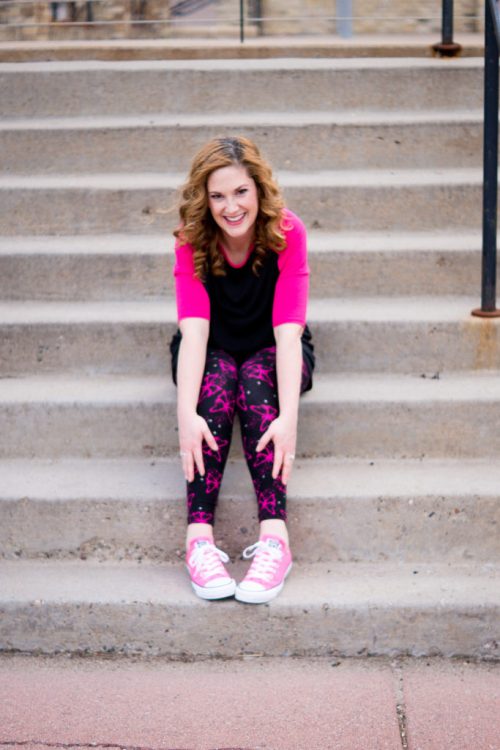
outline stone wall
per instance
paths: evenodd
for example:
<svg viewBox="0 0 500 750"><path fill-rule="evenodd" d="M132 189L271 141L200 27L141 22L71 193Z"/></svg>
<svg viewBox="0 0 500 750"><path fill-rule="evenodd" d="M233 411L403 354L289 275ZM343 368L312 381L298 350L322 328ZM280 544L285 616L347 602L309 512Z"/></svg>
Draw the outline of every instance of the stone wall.
<svg viewBox="0 0 500 750"><path fill-rule="evenodd" d="M53 3L35 0L31 3L26 0L0 0L0 38L23 39L47 39L70 38L74 39L97 38L157 38L177 36L220 36L238 35L239 4L233 0L154 0L92 0L92 11L94 26L87 24L87 0L77 0L73 2L57 2L57 19L53 20Z"/></svg>
<svg viewBox="0 0 500 750"><path fill-rule="evenodd" d="M357 34L367 33L371 34L418 33L439 32L441 27L441 0L362 0L352 0L352 33ZM336 10L350 4L344 0L284 0L262 0L263 16L281 19L265 21L263 25L264 34L324 33L333 33L337 32ZM483 27L484 0L454 0L455 33L480 31ZM330 16L330 20L323 19Z"/></svg>
<svg viewBox="0 0 500 750"><path fill-rule="evenodd" d="M179 36L238 36L239 0L122 0L94 0L92 6L94 20L100 23L92 28L86 24L86 0L56 3L58 20L52 21L52 3L39 0L0 0L0 39L115 38L151 38ZM346 0L251 0L246 0L246 17L256 17L260 6L261 14L267 18L261 24L247 23L247 34L321 34L338 33L336 10L348 4ZM441 0L352 0L352 33L357 34L378 34L439 32L441 21ZM480 31L483 27L484 0L455 0L455 33ZM69 20L75 21L76 25L68 25Z"/></svg>

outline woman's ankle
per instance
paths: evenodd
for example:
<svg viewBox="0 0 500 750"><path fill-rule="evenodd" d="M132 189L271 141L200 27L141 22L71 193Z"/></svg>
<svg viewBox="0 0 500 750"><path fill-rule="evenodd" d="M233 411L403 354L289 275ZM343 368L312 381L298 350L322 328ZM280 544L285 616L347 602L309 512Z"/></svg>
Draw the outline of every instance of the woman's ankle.
<svg viewBox="0 0 500 750"><path fill-rule="evenodd" d="M260 523L260 529L259 538L261 539L265 536L275 536L285 541L286 545L289 546L289 540L288 531L285 522L280 519L266 519Z"/></svg>
<svg viewBox="0 0 500 750"><path fill-rule="evenodd" d="M211 524L194 523L187 525L186 542L186 550L188 550L190 544L193 539L202 537L205 538L209 538L213 544L214 538L213 531L213 527Z"/></svg>

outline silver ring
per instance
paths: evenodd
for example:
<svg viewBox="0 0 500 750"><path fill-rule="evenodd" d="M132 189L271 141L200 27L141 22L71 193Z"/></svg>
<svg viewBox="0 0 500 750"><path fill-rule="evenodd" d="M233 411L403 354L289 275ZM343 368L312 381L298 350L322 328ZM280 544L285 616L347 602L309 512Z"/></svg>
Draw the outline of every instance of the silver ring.
<svg viewBox="0 0 500 750"><path fill-rule="evenodd" d="M180 450L179 455L181 458L187 455L187 452L185 451L181 451Z"/></svg>
<svg viewBox="0 0 500 750"><path fill-rule="evenodd" d="M295 454L286 454L286 456L287 460L292 461L295 459Z"/></svg>

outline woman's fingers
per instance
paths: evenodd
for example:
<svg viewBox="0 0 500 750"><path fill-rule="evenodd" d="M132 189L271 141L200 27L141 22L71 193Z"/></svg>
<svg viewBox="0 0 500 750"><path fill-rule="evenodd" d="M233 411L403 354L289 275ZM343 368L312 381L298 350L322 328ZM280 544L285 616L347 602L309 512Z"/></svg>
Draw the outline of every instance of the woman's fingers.
<svg viewBox="0 0 500 750"><path fill-rule="evenodd" d="M283 458L284 456L283 451L275 446L273 467L272 474L273 479L277 478L279 474L283 464Z"/></svg>
<svg viewBox="0 0 500 750"><path fill-rule="evenodd" d="M203 431L202 435L208 445L211 449L211 450L218 451L218 446L214 436L213 435L207 425L207 427Z"/></svg>
<svg viewBox="0 0 500 750"><path fill-rule="evenodd" d="M285 452L283 461L282 476L282 481L285 486L287 483L293 467L293 462L295 457L293 453Z"/></svg>
<svg viewBox="0 0 500 750"><path fill-rule="evenodd" d="M290 444L284 444L274 440L274 457L272 475L273 478L277 478L281 471L281 480L286 486L293 467L293 462L295 458L295 454L291 452Z"/></svg>
<svg viewBox="0 0 500 750"><path fill-rule="evenodd" d="M272 476L275 480L281 474L281 481L286 484L291 473L295 456L291 449L295 444L295 440L292 436L283 433L282 424L278 418L268 428L261 437L256 446L256 452L263 450L269 442L273 441L274 447L274 455L272 472Z"/></svg>
<svg viewBox="0 0 500 750"><path fill-rule="evenodd" d="M204 476L205 472L202 452L201 449L195 449L193 450L181 451L181 454L183 470L186 481L191 482L194 480L195 468L195 464L197 470L201 476Z"/></svg>
<svg viewBox="0 0 500 750"><path fill-rule="evenodd" d="M185 478L187 482L192 482L194 478L194 473L193 456L191 451L181 451L181 455L184 474Z"/></svg>
<svg viewBox="0 0 500 750"><path fill-rule="evenodd" d="M204 476L205 472L202 452L201 445L199 445L193 450L194 461L196 465L198 471L201 476Z"/></svg>
<svg viewBox="0 0 500 750"><path fill-rule="evenodd" d="M260 438L256 446L256 452L259 452L265 448L272 438L272 433L270 428L268 428L263 434Z"/></svg>
<svg viewBox="0 0 500 750"><path fill-rule="evenodd" d="M187 481L192 482L195 476L195 469L204 477L205 471L203 456L203 440L205 440L208 446L214 451L218 451L218 445L206 422L196 414L193 423L187 421L185 429L182 433L180 441L181 445L180 452L184 474Z"/></svg>

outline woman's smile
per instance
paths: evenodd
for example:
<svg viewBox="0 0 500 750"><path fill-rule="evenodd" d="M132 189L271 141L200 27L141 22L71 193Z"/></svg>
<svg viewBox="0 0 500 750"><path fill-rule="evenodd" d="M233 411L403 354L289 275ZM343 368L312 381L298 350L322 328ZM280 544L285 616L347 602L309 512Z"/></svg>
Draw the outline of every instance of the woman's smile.
<svg viewBox="0 0 500 750"><path fill-rule="evenodd" d="M243 220L246 215L245 213L242 213L235 217L231 217L227 216L224 217L227 222L232 225L235 225L239 223Z"/></svg>
<svg viewBox="0 0 500 750"><path fill-rule="evenodd" d="M245 252L254 239L254 230L259 207L257 190L255 182L249 175L245 167L238 165L233 165L215 170L209 177L207 184L209 209L215 222L221 230L223 242L229 252Z"/></svg>

